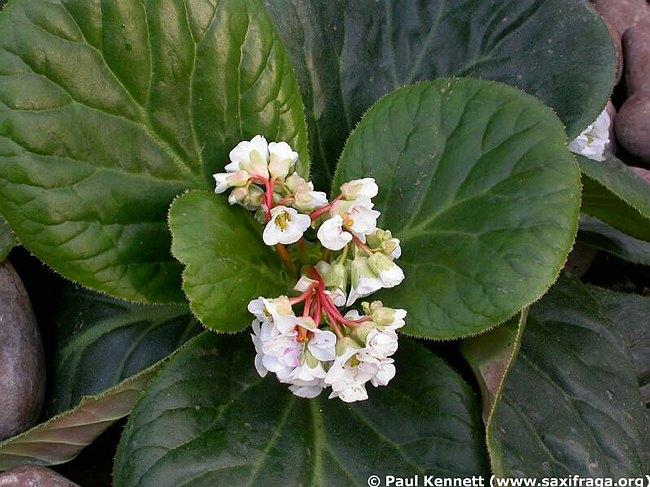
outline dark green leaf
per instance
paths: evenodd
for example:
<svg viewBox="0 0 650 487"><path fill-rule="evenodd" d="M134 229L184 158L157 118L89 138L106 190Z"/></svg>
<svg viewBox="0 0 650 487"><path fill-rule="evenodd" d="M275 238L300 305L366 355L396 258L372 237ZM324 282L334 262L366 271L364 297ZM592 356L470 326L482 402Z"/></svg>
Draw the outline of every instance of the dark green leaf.
<svg viewBox="0 0 650 487"><path fill-rule="evenodd" d="M578 156L580 167L583 172L583 192L582 211L637 239L650 241L650 184L617 159L611 155L606 161L594 161L582 156Z"/></svg>
<svg viewBox="0 0 650 487"><path fill-rule="evenodd" d="M605 316L620 335L623 342L631 353L639 384L642 388L643 398L646 403L650 403L650 297L616 292L590 285L589 289L595 300L599 303L601 313Z"/></svg>
<svg viewBox="0 0 650 487"><path fill-rule="evenodd" d="M402 240L403 254L399 262L405 271L406 279L399 287L381 295L390 305L408 310L406 333L429 338L454 338L479 333L505 320L542 295L556 278L565 261L576 232L580 194L579 170L567 149L563 126L554 114L534 98L508 86L492 82L468 79L445 79L404 88L382 99L364 117L347 143L338 167L334 187L350 179L373 176L381 187L375 207L382 212L381 225Z"/></svg>
<svg viewBox="0 0 650 487"><path fill-rule="evenodd" d="M60 273L87 286L134 301L180 301L180 266L169 254L170 238L165 219L170 201L187 188L212 188L211 174L226 164L228 152L239 141L261 133L272 140L287 140L300 152L303 174L307 171L306 131L301 98L290 65L270 21L257 0L222 0L212 3L201 0L170 0L141 2L137 0L67 1L13 0L0 17L0 202L1 209L24 246Z"/></svg>
<svg viewBox="0 0 650 487"><path fill-rule="evenodd" d="M68 286L57 297L58 307L53 314L56 331L55 353L52 360L53 372L50 383L46 417L50 417L77 406L82 397L96 395L118 384L168 356L201 328L184 305L150 306L141 306L123 302L92 292Z"/></svg>
<svg viewBox="0 0 650 487"><path fill-rule="evenodd" d="M510 368L487 428L487 439L494 473L504 476L555 477L574 475L589 477L637 477L649 470L647 454L650 449L650 429L647 413L642 402L629 351L620 338L617 325L610 320L616 316L608 311L587 287L577 282L560 280L542 300L531 308L517 359Z"/></svg>
<svg viewBox="0 0 650 487"><path fill-rule="evenodd" d="M0 262L4 260L12 249L17 245L17 241L5 219L0 214Z"/></svg>
<svg viewBox="0 0 650 487"><path fill-rule="evenodd" d="M171 206L169 213L169 224L173 237L172 251L174 256L186 266L183 275L183 288L189 300L192 310L205 326L219 331L232 332L242 330L250 324L252 316L247 310L248 301L259 296L277 296L287 292L291 289L280 261L272 249L263 243L261 232L262 226L251 218L243 208L229 206L223 197L200 191L191 191L177 198Z"/></svg>
<svg viewBox="0 0 650 487"><path fill-rule="evenodd" d="M487 473L479 410L475 396L456 373L420 345L404 339L396 358L397 378L387 387L373 388L368 401L351 405L322 397L312 400L298 399L273 378L260 379L252 366L253 348L248 336L220 337L207 332L165 368L133 412L118 449L114 473L116 487L187 485L365 485L369 476L391 474L407 475L424 474L460 477Z"/></svg>
<svg viewBox="0 0 650 487"><path fill-rule="evenodd" d="M608 252L622 259L636 263L646 265L650 265L650 242L636 239L594 218L585 215L580 218L579 233L578 231L577 240L582 243L591 247Z"/></svg>
<svg viewBox="0 0 650 487"><path fill-rule="evenodd" d="M463 356L472 368L479 383L483 400L483 417L486 424L490 421L490 416L502 390L505 378L517 355L528 315L529 309L525 308L520 314L494 329L486 333L465 339L461 343L461 351Z"/></svg>
<svg viewBox="0 0 650 487"><path fill-rule="evenodd" d="M320 185L328 184L336 160L350 131L368 108L383 95L406 84L446 76L472 76L506 82L538 97L555 109L564 123L571 138L577 136L603 109L614 85L615 55L608 31L599 17L581 0L496 0L488 2L484 0L334 0L266 0L266 4L274 19L295 67L307 108L314 173Z"/></svg>

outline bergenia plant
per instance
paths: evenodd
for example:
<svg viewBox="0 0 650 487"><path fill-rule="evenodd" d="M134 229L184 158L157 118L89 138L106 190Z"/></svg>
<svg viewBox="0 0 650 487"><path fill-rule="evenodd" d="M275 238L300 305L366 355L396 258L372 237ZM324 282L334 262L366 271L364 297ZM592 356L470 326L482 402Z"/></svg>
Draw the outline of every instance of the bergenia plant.
<svg viewBox="0 0 650 487"><path fill-rule="evenodd" d="M396 375L392 357L398 348L398 329L405 325L406 310L386 308L380 301L361 303L362 313L352 307L357 301L383 288L391 288L400 284L404 278L403 270L393 261L401 255L400 241L388 231L376 227L380 212L373 209L372 199L380 191L373 178L354 180L342 184L339 196L328 202L325 192L314 191L313 183L299 176L294 170L299 156L286 142L268 142L258 134L252 140L240 142L230 153L230 163L225 166L227 172L214 174L217 194L231 189L228 200L256 213L257 218L265 224L262 238L265 244L275 248L291 275L300 275L293 289L298 296L260 297L248 303L248 309L254 316L252 337L256 352L255 367L262 378L270 371L296 395L308 398L316 397L325 388L331 387L330 398L338 397L347 403L367 399L366 382L383 387Z"/></svg>
<svg viewBox="0 0 650 487"><path fill-rule="evenodd" d="M569 476L637 479L647 472L650 431L639 385L647 385L647 347L642 339L650 311L648 296L620 293L621 288L647 289L637 280L639 265L650 265L650 193L647 182L615 156L614 113L604 110L614 86L617 67L612 35L594 9L584 0L10 0L0 16L0 259L8 255L25 281L27 293L6 262L0 266L0 330L1 383L0 470L67 463L110 425L129 415L126 425L113 428L114 486L297 485L426 485L425 479L460 478L535 477L568 480ZM597 264L579 281L569 255L587 249ZM605 264L629 271L616 287L596 272ZM41 349L34 314L46 343ZM26 404L20 416L6 411ZM4 430L4 416L16 420Z"/></svg>

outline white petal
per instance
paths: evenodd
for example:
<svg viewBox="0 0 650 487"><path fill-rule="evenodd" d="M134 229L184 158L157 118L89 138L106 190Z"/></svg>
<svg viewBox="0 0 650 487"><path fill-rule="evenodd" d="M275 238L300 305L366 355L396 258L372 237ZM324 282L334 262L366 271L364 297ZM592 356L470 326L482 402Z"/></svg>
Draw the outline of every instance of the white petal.
<svg viewBox="0 0 650 487"><path fill-rule="evenodd" d="M317 283L318 282L312 279L311 279L306 276L302 275L294 287L293 290L303 293L313 286L313 285Z"/></svg>
<svg viewBox="0 0 650 487"><path fill-rule="evenodd" d="M348 244L352 239L352 235L348 232L343 231L342 227L343 223L343 219L340 215L336 215L322 223L317 233L318 238L324 247L335 251L340 250Z"/></svg>
<svg viewBox="0 0 650 487"><path fill-rule="evenodd" d="M215 189L215 193L220 194L226 191L230 186L227 181L228 173L217 173L213 175L216 185Z"/></svg>
<svg viewBox="0 0 650 487"><path fill-rule="evenodd" d="M262 160L267 161L269 158L269 149L267 141L264 137L260 135L256 135L250 142L250 150L256 150L262 159Z"/></svg>
<svg viewBox="0 0 650 487"><path fill-rule="evenodd" d="M346 199L355 199L360 196L363 196L367 198L374 198L378 193L378 187L374 179L375 178L364 178L362 179L353 180L346 183L341 186L341 192Z"/></svg>
<svg viewBox="0 0 650 487"><path fill-rule="evenodd" d="M300 397L307 398L311 399L316 397L322 392L323 388L321 385L311 386L304 386L292 385L288 388L293 394Z"/></svg>

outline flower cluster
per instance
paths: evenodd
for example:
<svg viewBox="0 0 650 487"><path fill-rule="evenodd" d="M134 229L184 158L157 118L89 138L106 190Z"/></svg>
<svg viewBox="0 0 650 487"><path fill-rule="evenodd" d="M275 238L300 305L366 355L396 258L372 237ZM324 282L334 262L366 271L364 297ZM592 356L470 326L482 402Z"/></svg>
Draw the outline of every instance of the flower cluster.
<svg viewBox="0 0 650 487"><path fill-rule="evenodd" d="M397 330L405 324L406 310L387 308L379 301L361 303L361 311L349 308L359 300L381 289L399 285L404 279L404 272L395 262L401 255L400 241L388 231L376 227L380 212L374 209L373 199L380 190L372 177L350 181L341 186L339 195L330 202L325 193L318 191L295 171L299 155L285 142L269 143L260 135L240 143L230 152L230 162L225 168L226 172L214 175L217 194L232 188L228 199L231 204L238 204L252 211L265 226L262 237L265 244L274 247L290 272L296 275L295 295L272 298L260 297L251 301L247 308L255 317L252 323L252 337L256 352L255 366L261 377L271 372L295 394L302 397L317 397L327 386L331 388L330 398L337 397L346 402L368 399L366 385L369 381L374 387L387 385L396 372L392 357L398 347ZM295 243L295 249L285 247Z"/></svg>
<svg viewBox="0 0 650 487"><path fill-rule="evenodd" d="M591 124L575 139L569 143L568 147L572 152L583 155L588 158L598 161L603 161L605 158L604 154L607 147L610 142L609 136L611 120L606 108L592 124Z"/></svg>

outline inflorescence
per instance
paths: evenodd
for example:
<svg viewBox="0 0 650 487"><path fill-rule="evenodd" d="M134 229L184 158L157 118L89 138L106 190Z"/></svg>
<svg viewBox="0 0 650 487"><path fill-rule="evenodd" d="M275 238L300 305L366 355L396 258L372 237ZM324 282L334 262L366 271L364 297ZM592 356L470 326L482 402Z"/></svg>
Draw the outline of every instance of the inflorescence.
<svg viewBox="0 0 650 487"><path fill-rule="evenodd" d="M265 244L274 247L290 273L296 278L293 296L253 299L247 307L254 317L251 334L256 351L255 366L262 378L270 371L296 395L309 398L316 397L327 387L331 387L330 398L338 397L347 403L367 399L366 383L384 387L396 374L392 357L398 347L397 330L405 324L406 310L387 308L379 301L361 303L361 311L349 308L359 300L381 289L399 285L405 277L403 271L395 262L401 255L400 241L392 236L390 231L376 228L380 212L374 209L373 199L380 189L372 178L353 180L342 185L338 196L331 201L295 171L299 155L285 142L270 142L258 134L252 140L240 142L230 153L230 162L225 168L226 172L215 174L216 194L231 190L227 201L255 212L257 219L265 225L262 235ZM296 272L296 259L301 265Z"/></svg>

